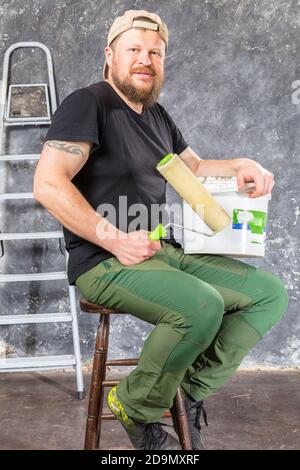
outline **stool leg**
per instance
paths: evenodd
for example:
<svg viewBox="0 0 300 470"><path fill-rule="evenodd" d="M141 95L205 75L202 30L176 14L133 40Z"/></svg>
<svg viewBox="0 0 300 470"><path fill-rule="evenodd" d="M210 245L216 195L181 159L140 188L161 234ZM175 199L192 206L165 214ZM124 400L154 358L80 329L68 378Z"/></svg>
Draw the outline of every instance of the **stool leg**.
<svg viewBox="0 0 300 470"><path fill-rule="evenodd" d="M109 331L109 315L105 314L106 315L100 315L100 318L97 333L95 349L91 382L89 400L84 449L87 450L92 450L98 448L101 430L101 418L103 405L104 391L102 384L105 379L106 371L106 365L108 349Z"/></svg>
<svg viewBox="0 0 300 470"><path fill-rule="evenodd" d="M190 432L186 412L183 393L179 387L174 398L173 405L176 423L178 431L179 440L183 450L192 450L192 446Z"/></svg>

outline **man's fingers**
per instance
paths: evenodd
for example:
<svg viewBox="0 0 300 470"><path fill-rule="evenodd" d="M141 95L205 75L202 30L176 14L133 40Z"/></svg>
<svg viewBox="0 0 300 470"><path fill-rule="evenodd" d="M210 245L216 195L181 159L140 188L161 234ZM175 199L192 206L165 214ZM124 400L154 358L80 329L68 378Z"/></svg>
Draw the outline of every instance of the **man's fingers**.
<svg viewBox="0 0 300 470"><path fill-rule="evenodd" d="M268 188L267 193L270 194L271 194L273 188L275 184L274 176L273 173L269 179L268 184Z"/></svg>
<svg viewBox="0 0 300 470"><path fill-rule="evenodd" d="M145 251L144 252L142 256L146 258L148 258L152 256L156 253L156 251L151 249L149 249Z"/></svg>
<svg viewBox="0 0 300 470"><path fill-rule="evenodd" d="M262 195L264 194L264 190L265 180L264 176L260 175L256 175L254 179L255 183L255 191L258 195Z"/></svg>
<svg viewBox="0 0 300 470"><path fill-rule="evenodd" d="M269 175L265 174L267 175L264 175L264 179L263 192L264 195L267 194L268 190L269 182Z"/></svg>
<svg viewBox="0 0 300 470"><path fill-rule="evenodd" d="M130 237L137 239L148 239L148 232L144 230L138 230L136 231L130 232Z"/></svg>
<svg viewBox="0 0 300 470"><path fill-rule="evenodd" d="M244 188L245 181L244 180L244 175L242 174L238 174L237 176L237 180L238 188L239 190L243 190Z"/></svg>
<svg viewBox="0 0 300 470"><path fill-rule="evenodd" d="M246 183L250 182L254 182L255 186L253 190L249 192L249 197L253 198L262 196L271 193L274 185L274 175L259 165L249 165L249 167L241 168L237 173L237 182L239 191L244 190Z"/></svg>
<svg viewBox="0 0 300 470"><path fill-rule="evenodd" d="M258 178L254 181L256 186L254 190L250 192L250 197L255 198L255 197L259 197L268 194L270 194L273 188L274 184L274 178L273 174L267 174L262 177L264 178Z"/></svg>
<svg viewBox="0 0 300 470"><path fill-rule="evenodd" d="M161 248L161 244L160 241L156 241L150 240L150 248L155 251L159 250Z"/></svg>

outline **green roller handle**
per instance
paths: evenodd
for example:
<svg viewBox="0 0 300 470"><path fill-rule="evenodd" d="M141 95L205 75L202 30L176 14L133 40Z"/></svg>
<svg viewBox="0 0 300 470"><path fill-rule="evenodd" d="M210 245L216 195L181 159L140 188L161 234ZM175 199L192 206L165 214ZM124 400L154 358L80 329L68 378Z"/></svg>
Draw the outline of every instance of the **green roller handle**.
<svg viewBox="0 0 300 470"><path fill-rule="evenodd" d="M167 236L167 232L163 226L162 224L159 224L153 231L148 234L148 238L154 241L157 241L161 239L162 238Z"/></svg>

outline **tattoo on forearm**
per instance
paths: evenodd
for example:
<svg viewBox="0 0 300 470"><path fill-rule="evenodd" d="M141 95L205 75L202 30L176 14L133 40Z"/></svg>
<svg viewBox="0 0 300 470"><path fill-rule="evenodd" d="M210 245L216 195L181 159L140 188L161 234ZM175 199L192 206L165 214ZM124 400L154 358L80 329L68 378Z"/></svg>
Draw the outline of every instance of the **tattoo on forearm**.
<svg viewBox="0 0 300 470"><path fill-rule="evenodd" d="M85 156L83 152L80 147L75 145L71 145L65 142L57 141L53 141L55 140L51 141L46 141L46 145L47 145L50 147L60 150L62 150L75 155L81 155L82 157L86 157Z"/></svg>

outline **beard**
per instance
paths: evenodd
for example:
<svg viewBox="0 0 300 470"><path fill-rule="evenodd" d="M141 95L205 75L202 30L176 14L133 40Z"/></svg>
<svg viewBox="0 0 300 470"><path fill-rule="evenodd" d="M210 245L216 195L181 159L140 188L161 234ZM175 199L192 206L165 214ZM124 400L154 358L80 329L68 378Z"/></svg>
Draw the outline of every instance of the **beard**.
<svg viewBox="0 0 300 470"><path fill-rule="evenodd" d="M129 73L125 78L121 78L118 72L118 68L113 64L111 72L111 76L114 83L119 90L131 101L138 104L142 104L144 108L149 108L156 102L160 95L163 83L164 77L162 76L161 78L150 68L143 67L135 70ZM151 73L153 78L151 87L149 84L138 86L133 83L133 79L132 77L134 72L140 72Z"/></svg>

